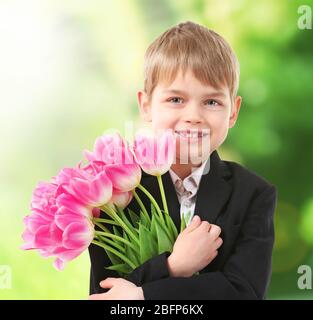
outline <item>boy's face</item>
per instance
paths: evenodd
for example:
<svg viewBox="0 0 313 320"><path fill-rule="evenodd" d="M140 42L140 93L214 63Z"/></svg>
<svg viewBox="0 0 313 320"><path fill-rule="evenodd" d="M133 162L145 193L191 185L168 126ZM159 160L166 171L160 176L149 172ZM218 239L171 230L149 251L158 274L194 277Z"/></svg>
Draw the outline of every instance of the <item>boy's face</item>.
<svg viewBox="0 0 313 320"><path fill-rule="evenodd" d="M149 104L146 92L138 91L138 101L141 114L144 120L152 123L152 127L155 132L159 130L170 129L174 130L176 135L176 163L187 163L197 165L207 159L213 151L217 149L224 141L227 135L229 128L233 127L237 119L241 103L241 97L238 96L232 103L228 87L222 87L218 89L207 85L204 85L188 70L183 78L181 71L177 73L177 75L172 84L166 87L164 83L160 83L155 87ZM194 130L199 134L195 135L189 135L187 130ZM188 162L185 161L187 156Z"/></svg>

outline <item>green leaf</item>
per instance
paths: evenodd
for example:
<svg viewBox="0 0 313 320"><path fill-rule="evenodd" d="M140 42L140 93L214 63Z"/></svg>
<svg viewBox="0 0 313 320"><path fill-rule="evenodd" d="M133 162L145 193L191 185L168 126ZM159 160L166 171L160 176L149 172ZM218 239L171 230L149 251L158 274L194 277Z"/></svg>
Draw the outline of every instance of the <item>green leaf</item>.
<svg viewBox="0 0 313 320"><path fill-rule="evenodd" d="M156 240L153 236L151 232L146 226L139 222L139 231L140 251L140 260L141 264L158 254L158 248Z"/></svg>
<svg viewBox="0 0 313 320"><path fill-rule="evenodd" d="M140 264L140 248L138 248L138 251L136 251L132 248L128 246L128 245L124 243L125 253L126 257L130 260L137 266L141 265ZM123 229L123 238L129 241L130 242L132 241L129 237L127 233Z"/></svg>
<svg viewBox="0 0 313 320"><path fill-rule="evenodd" d="M140 222L145 225L149 230L150 227L150 222L147 218L143 212L144 211L140 211Z"/></svg>
<svg viewBox="0 0 313 320"><path fill-rule="evenodd" d="M173 247L173 243L171 239L171 238L166 231L162 222L158 216L154 216L156 217L156 228L157 238L158 250L158 254L160 254L164 252L164 251L168 251L172 252Z"/></svg>
<svg viewBox="0 0 313 320"><path fill-rule="evenodd" d="M184 220L184 215L182 215L181 219L180 232L181 232L185 229L186 225L185 218Z"/></svg>
<svg viewBox="0 0 313 320"><path fill-rule="evenodd" d="M101 242L105 242L109 244L111 248L113 247L120 252L125 253L125 251L121 251L121 250L120 246L121 247L123 248L120 241L116 239L107 238L107 237L100 235L98 235L98 237Z"/></svg>
<svg viewBox="0 0 313 320"><path fill-rule="evenodd" d="M172 219L169 215L165 213L165 218L167 229L173 243L174 243L177 237L177 229Z"/></svg>
<svg viewBox="0 0 313 320"><path fill-rule="evenodd" d="M118 227L116 225L113 225L113 231L115 235L122 237L122 235L118 229ZM119 229L120 228L122 227L119 227Z"/></svg>
<svg viewBox="0 0 313 320"><path fill-rule="evenodd" d="M118 210L118 212L120 217L123 221L133 233L135 233L139 234L138 226L133 226L131 222L129 221L124 212L121 208L117 208Z"/></svg>
<svg viewBox="0 0 313 320"><path fill-rule="evenodd" d="M185 221L186 227L190 219L191 213L190 209L186 214L185 217Z"/></svg>
<svg viewBox="0 0 313 320"><path fill-rule="evenodd" d="M153 239L157 239L156 223L156 219L155 215L152 215L151 224L150 230L152 235L155 238Z"/></svg>
<svg viewBox="0 0 313 320"><path fill-rule="evenodd" d="M171 235L171 230L168 229L167 225L164 225L164 224L156 210L152 203L151 204L151 214L152 218L154 216L155 218L160 224L164 229L164 230L167 234L168 237L173 240L173 237Z"/></svg>
<svg viewBox="0 0 313 320"><path fill-rule="evenodd" d="M121 208L117 207L117 210L120 217L123 221L129 228L132 232L134 230L134 226L131 223L126 216L124 212Z"/></svg>
<svg viewBox="0 0 313 320"><path fill-rule="evenodd" d="M155 219L157 223L156 222L156 227L158 224L161 229L162 227L162 229L166 235L166 238L169 239L169 240L172 244L173 245L175 240L173 238L171 235L171 230L168 229L167 224L166 226L160 218L158 214L155 214Z"/></svg>
<svg viewBox="0 0 313 320"><path fill-rule="evenodd" d="M133 225L136 226L140 219L138 215L132 210L130 208L126 209L128 210L128 213L131 219Z"/></svg>
<svg viewBox="0 0 313 320"><path fill-rule="evenodd" d="M123 261L117 256L113 253L105 249L104 249L113 265L122 263Z"/></svg>
<svg viewBox="0 0 313 320"><path fill-rule="evenodd" d="M155 215L159 215L158 214L155 207L154 206L152 202L151 204L151 216Z"/></svg>
<svg viewBox="0 0 313 320"><path fill-rule="evenodd" d="M130 266L128 264L124 263L119 263L121 264L115 264L108 267L105 267L105 269L118 271L120 275L121 274L128 274L132 271Z"/></svg>
<svg viewBox="0 0 313 320"><path fill-rule="evenodd" d="M187 223L188 223L190 219L191 211L188 211L185 215L183 214L181 218L181 222L180 231L181 232L187 227Z"/></svg>
<svg viewBox="0 0 313 320"><path fill-rule="evenodd" d="M170 217L172 216L167 216L169 220L169 224L171 227L173 235L175 240L177 239L178 233L177 228L172 218Z"/></svg>

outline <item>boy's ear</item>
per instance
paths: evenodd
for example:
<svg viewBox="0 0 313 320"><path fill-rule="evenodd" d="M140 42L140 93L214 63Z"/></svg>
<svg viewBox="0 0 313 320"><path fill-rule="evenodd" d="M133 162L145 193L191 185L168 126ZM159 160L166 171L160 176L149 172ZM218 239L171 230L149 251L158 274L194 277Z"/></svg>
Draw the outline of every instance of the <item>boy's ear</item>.
<svg viewBox="0 0 313 320"><path fill-rule="evenodd" d="M231 113L229 120L229 128L232 128L235 124L238 117L238 116L242 101L242 97L241 96L237 96L234 101Z"/></svg>
<svg viewBox="0 0 313 320"><path fill-rule="evenodd" d="M148 100L148 96L147 96L146 92L139 90L137 94L139 110L141 116L144 121L150 122L152 121L151 112L151 107Z"/></svg>

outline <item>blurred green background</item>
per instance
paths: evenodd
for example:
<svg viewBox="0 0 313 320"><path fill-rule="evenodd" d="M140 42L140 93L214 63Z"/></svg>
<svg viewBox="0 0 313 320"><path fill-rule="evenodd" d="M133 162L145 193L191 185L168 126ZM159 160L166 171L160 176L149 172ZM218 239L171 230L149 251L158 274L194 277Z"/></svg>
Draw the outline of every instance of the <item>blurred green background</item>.
<svg viewBox="0 0 313 320"><path fill-rule="evenodd" d="M26 252L19 249L23 229L22 218L28 214L32 191L38 181L48 180L64 166L74 166L81 158L83 149L92 148L95 138L109 128L116 128L125 133L125 122L133 120L139 125L136 94L142 86L143 55L148 45L160 34L173 25L186 20L197 22L215 30L227 39L236 51L241 64L240 94L244 99L236 127L231 129L227 140L220 150L222 158L237 161L260 174L277 186L279 199L275 216L276 238L273 261L273 273L268 295L268 299L312 299L313 290L301 290L297 288L298 267L304 263L313 267L313 201L312 174L313 152L312 144L313 128L313 30L300 30L297 26L299 5L313 5L312 1L188 0L157 1L139 0L92 0L88 1L66 0L0 0L0 133L1 142L0 173L0 265L10 266L12 274L11 289L0 289L0 299L87 299L89 283L89 258L87 252L69 264L64 271L58 272L53 268L51 259L45 260L35 252Z"/></svg>

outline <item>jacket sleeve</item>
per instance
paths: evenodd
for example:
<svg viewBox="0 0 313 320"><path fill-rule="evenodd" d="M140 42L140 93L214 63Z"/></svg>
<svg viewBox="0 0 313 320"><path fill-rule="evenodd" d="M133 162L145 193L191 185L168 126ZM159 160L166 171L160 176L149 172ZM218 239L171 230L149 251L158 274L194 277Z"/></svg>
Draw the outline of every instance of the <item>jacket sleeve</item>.
<svg viewBox="0 0 313 320"><path fill-rule="evenodd" d="M90 285L89 290L90 294L101 293L107 292L109 289L100 287L100 282L108 277L120 277L118 273L114 270L105 269L105 267L112 265L112 263L104 249L94 244L90 244L88 249L90 258L91 265L90 274ZM106 226L112 231L111 225ZM96 226L96 231L100 229ZM103 214L101 211L101 215Z"/></svg>
<svg viewBox="0 0 313 320"><path fill-rule="evenodd" d="M267 185L265 189L252 201L249 208L243 224L233 252L225 264L223 269L219 271L204 273L187 278L177 277L171 277L151 282L144 283L142 286L144 296L146 300L151 300L162 299L167 300L178 299L182 300L189 299L201 299L205 300L218 299L264 299L269 282L271 273L272 252L274 241L274 235L273 216L276 205L276 191L275 187L271 185Z"/></svg>
<svg viewBox="0 0 313 320"><path fill-rule="evenodd" d="M136 268L129 274L124 278L129 281L130 281L138 286L142 286L143 283L154 281L169 277L169 273L167 265L167 258L171 252L167 251L148 260L144 263ZM99 282L109 277L121 277L117 272L113 270L108 270L104 268L113 264L108 257L104 249L96 245L92 244L88 248L91 262L90 277L90 294L107 292L108 289L101 288Z"/></svg>
<svg viewBox="0 0 313 320"><path fill-rule="evenodd" d="M130 281L137 285L137 286L141 286L145 283L154 281L166 278L170 276L167 264L167 259L172 252L166 251L154 257L153 257L142 264L132 271L125 279Z"/></svg>
<svg viewBox="0 0 313 320"><path fill-rule="evenodd" d="M90 274L90 294L107 292L110 289L105 289L100 286L100 282L108 277L121 277L116 271L112 270L105 269L105 267L112 265L112 263L104 249L94 244L91 244L88 249L90 258L91 265ZM157 280L169 277L169 273L167 265L167 258L170 254L169 250L162 253L146 261L146 262L139 266L126 276L125 279L132 282L138 286L141 286L143 283ZM107 225L107 227L112 233L113 231L111 225ZM101 211L101 217L104 217L104 213ZM100 230L99 229L96 225L96 230Z"/></svg>

